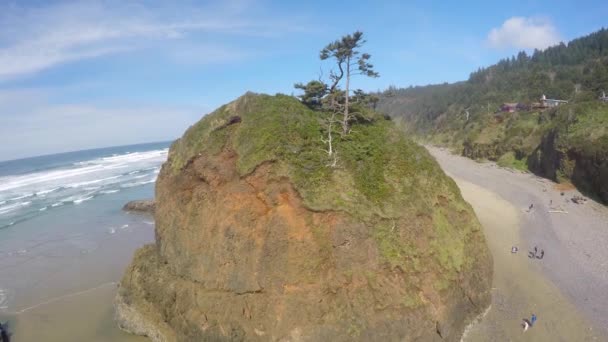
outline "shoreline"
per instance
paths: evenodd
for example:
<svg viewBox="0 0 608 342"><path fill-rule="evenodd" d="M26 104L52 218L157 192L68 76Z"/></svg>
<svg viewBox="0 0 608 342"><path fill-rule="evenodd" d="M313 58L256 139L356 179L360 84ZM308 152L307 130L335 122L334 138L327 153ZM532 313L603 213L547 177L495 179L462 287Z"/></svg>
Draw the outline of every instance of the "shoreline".
<svg viewBox="0 0 608 342"><path fill-rule="evenodd" d="M518 220L515 224L518 228L517 239L518 255L530 270L525 279L510 279L512 283L527 281L539 274L543 279L536 286L544 282L555 288L557 294L563 297L559 304L570 308L561 315L569 315L571 311L581 313L582 325L588 325L590 334L583 339L577 335L578 340L594 340L595 335L607 336L608 329L608 274L607 269L608 251L599 247L608 242L608 208L589 199L585 204L576 204L568 200L574 196L581 196L579 191L555 189L555 183L530 174L501 168L492 163L479 163L467 158L453 155L445 150L432 147L426 147L448 175L455 178L466 200L472 204L484 228L489 225L501 224L497 218L510 206ZM491 201L488 195L479 195L480 191L486 191L505 202L496 210L489 210L486 202ZM535 245L547 252L543 260L528 260L527 254ZM498 253L510 254L510 245L501 247L499 252L492 247L491 236L486 236L495 259ZM554 329L563 330L568 322L563 321L555 325ZM522 297L527 292L534 298L535 290L528 287L522 293ZM548 212L556 207L569 213L554 213ZM527 213L529 204L534 204L534 208ZM542 312L536 312L539 317L547 315ZM493 308L497 304L493 295ZM475 196L466 193L477 192ZM513 298L506 297L507 302ZM479 197L485 198L480 202Z"/></svg>

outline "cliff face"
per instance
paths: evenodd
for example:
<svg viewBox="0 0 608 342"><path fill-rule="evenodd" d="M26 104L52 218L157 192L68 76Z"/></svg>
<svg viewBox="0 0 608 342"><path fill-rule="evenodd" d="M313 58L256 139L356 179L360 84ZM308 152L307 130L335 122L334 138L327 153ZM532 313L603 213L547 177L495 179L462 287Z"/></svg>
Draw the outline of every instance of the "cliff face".
<svg viewBox="0 0 608 342"><path fill-rule="evenodd" d="M473 123L462 126L452 122L441 132L436 131L426 135L436 144L451 146L454 150L462 150L462 155L474 159L486 159L495 161L500 165L531 172L557 182L571 182L581 191L608 205L608 105L598 101L563 105L544 111L523 112L504 114L502 121L497 121L495 117L486 119L481 123Z"/></svg>
<svg viewBox="0 0 608 342"><path fill-rule="evenodd" d="M577 188L586 193L594 196L599 200L608 204L608 133L598 138L589 133L583 140L579 137L571 137L566 132L555 129L548 132L542 139L541 143L527 159L528 167L532 172L555 181L570 180Z"/></svg>
<svg viewBox="0 0 608 342"><path fill-rule="evenodd" d="M138 250L123 279L116 299L117 319L123 329L161 341L282 341L459 340L465 325L490 304L491 260L478 222L451 179L447 178L426 151L406 139L390 122L379 118L355 125L349 138L335 143L340 157L337 168L330 168L321 138L321 113L311 111L291 97L248 94L202 119L172 146L167 163L162 168L156 187L156 243Z"/></svg>

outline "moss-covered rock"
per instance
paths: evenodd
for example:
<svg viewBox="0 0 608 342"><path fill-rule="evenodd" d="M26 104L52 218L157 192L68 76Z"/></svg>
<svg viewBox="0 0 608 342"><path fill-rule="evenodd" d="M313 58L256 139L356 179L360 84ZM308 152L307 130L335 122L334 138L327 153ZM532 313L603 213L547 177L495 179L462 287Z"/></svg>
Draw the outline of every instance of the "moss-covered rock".
<svg viewBox="0 0 608 342"><path fill-rule="evenodd" d="M310 110L294 98L285 95L269 96L250 93L204 117L174 143L157 181L156 244L140 250L123 278L117 300L119 323L126 329L161 340L283 340L287 341L458 340L466 324L490 303L491 262L478 221L453 181L446 176L425 149L406 139L393 123L377 115L353 125L351 134L341 139L336 134L337 166L332 168L321 138L325 135L323 113Z"/></svg>
<svg viewBox="0 0 608 342"><path fill-rule="evenodd" d="M528 168L538 174L556 181L567 181L571 182L584 192L596 197L601 201L608 204L608 105L600 103L586 103L582 104L563 106L551 112L553 118L552 123L545 132L539 145L528 158Z"/></svg>
<svg viewBox="0 0 608 342"><path fill-rule="evenodd" d="M608 104L594 100L584 102L567 104L543 111L533 111L479 115L463 126L461 116L451 112L442 116L435 129L424 132L424 141L434 144L449 147L467 157L477 160L487 160L496 161L499 165L524 171L529 171L557 182L571 182L580 190L608 204L608 117Z"/></svg>

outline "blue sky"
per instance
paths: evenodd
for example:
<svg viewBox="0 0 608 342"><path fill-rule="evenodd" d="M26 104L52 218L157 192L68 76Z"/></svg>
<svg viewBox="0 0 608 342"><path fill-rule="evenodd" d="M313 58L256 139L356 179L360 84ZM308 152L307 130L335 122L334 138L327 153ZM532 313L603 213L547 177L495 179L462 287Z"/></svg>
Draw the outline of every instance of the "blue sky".
<svg viewBox="0 0 608 342"><path fill-rule="evenodd" d="M242 0L214 2L190 1L4 1L0 3L0 160L96 147L174 139L203 115L249 90L267 93L292 93L294 82L317 79L321 67L326 76L331 65L318 61L318 52L326 44L346 33L362 29L368 41L364 49L371 54L380 79L355 79L355 87L370 90L383 89L390 85L403 86L466 80L470 72L524 49L542 48L596 31L606 24L608 3L604 1L584 1L561 3L553 1L516 1L506 2L472 1L454 3L443 1L301 1L297 2Z"/></svg>

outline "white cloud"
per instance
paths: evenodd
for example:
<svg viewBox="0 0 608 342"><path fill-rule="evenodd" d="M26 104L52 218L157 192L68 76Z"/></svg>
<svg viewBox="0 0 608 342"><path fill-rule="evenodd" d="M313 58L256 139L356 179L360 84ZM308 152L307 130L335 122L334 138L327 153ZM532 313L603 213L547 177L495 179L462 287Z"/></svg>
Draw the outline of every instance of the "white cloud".
<svg viewBox="0 0 608 342"><path fill-rule="evenodd" d="M488 35L488 41L489 45L495 48L544 49L555 44L559 43L560 39L559 35L555 27L546 19L527 17L513 17L506 20L501 27L492 29Z"/></svg>
<svg viewBox="0 0 608 342"><path fill-rule="evenodd" d="M0 5L0 81L35 73L65 63L154 46L161 55L170 49L161 47L162 42L181 40L196 37L191 44L194 53L204 56L235 56L244 51L204 41L221 35L265 37L301 29L298 25L285 20L278 20L253 14L248 8L251 4L241 1L225 2L224 7L162 6L144 6L137 2L95 0L84 2L71 2L39 7L19 7L15 5ZM217 58L201 59L201 62L216 62Z"/></svg>
<svg viewBox="0 0 608 342"><path fill-rule="evenodd" d="M157 1L92 0L51 2L0 1L0 160L72 150L178 138L187 127L211 109L200 105L204 96L197 96L187 101L194 106L177 105L172 93L151 101L144 84L143 89L134 88L135 97L128 93L116 95L104 94L104 89L121 80L122 74L109 72L107 78L95 79L97 69L75 68L78 77L55 80L50 77L40 84L36 82L37 73L65 64L105 56L104 66L116 62L117 67L134 62L135 58L155 58L149 64L161 68L179 65L180 69L195 69L191 65L225 63L264 55L276 37L293 39L290 33L307 30L300 24L301 20L290 15L273 12L248 0L229 0L201 6L194 0ZM37 88L19 89L17 84L31 84ZM34 78L22 83L21 79L28 76ZM188 97L179 93L178 98Z"/></svg>
<svg viewBox="0 0 608 342"><path fill-rule="evenodd" d="M0 125L0 160L12 159L30 156L91 148L146 142L162 141L175 139L182 135L186 128L200 119L210 109L205 107L152 104L143 105L130 103L106 105L97 105L78 103L54 103L52 95L48 91L37 89L0 90L0 112L2 116L2 125Z"/></svg>

